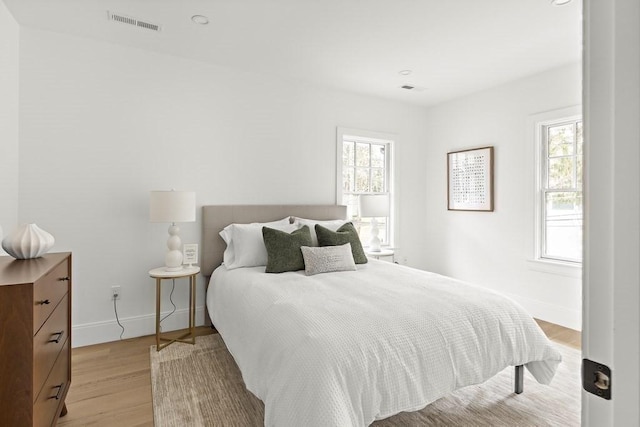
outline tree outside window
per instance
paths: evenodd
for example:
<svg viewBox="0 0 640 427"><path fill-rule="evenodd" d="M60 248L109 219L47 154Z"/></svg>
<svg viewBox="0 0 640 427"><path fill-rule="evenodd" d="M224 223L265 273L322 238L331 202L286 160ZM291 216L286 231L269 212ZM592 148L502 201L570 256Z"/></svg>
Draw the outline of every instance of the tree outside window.
<svg viewBox="0 0 640 427"><path fill-rule="evenodd" d="M542 153L540 197L541 215L540 224L540 257L544 259L580 263L582 258L583 202L583 127L581 119L574 119L542 125L541 140Z"/></svg>

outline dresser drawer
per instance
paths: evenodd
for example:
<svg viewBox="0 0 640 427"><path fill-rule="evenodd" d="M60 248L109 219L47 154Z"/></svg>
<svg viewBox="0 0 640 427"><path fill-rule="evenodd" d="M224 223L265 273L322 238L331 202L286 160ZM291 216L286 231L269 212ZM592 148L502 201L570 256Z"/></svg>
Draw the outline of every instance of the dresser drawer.
<svg viewBox="0 0 640 427"><path fill-rule="evenodd" d="M58 410L63 403L69 386L69 347L67 342L59 355L49 376L46 380L44 385L34 405L34 413L33 418L34 422L33 426L52 426L54 419L58 414Z"/></svg>
<svg viewBox="0 0 640 427"><path fill-rule="evenodd" d="M34 400L35 400L45 380L49 374L59 354L66 342L69 335L68 327L69 321L68 295L65 295L56 307L51 315L40 329L34 338L34 373L33 380Z"/></svg>
<svg viewBox="0 0 640 427"><path fill-rule="evenodd" d="M33 323L34 327L33 333L35 334L53 311L64 295L68 292L70 280L69 261L67 258L46 275L34 283L34 287L33 291L34 299Z"/></svg>

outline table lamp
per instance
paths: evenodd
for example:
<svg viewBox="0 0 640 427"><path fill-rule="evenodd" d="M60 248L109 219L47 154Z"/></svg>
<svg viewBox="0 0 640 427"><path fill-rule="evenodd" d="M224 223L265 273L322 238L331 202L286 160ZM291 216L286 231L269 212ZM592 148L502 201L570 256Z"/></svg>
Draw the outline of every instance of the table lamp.
<svg viewBox="0 0 640 427"><path fill-rule="evenodd" d="M379 231L377 218L382 217L388 217L390 212L389 199L389 193L384 194L363 194L359 196L360 210L360 216L372 218L371 223L371 239L369 243L369 251L373 252L377 252L381 251L380 244L380 240L378 236Z"/></svg>
<svg viewBox="0 0 640 427"><path fill-rule="evenodd" d="M179 234L180 229L175 223L182 222L194 222L196 218L195 192L189 191L150 191L150 222L166 222L171 223L168 229L169 237L167 243L168 250L165 257L165 270L170 271L177 271L183 269L182 264L183 256L181 248L182 244Z"/></svg>

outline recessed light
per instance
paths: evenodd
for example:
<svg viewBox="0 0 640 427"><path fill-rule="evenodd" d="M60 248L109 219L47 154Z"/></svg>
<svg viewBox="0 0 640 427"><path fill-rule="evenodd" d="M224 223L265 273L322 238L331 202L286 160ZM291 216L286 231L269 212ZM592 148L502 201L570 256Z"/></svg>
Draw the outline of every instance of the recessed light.
<svg viewBox="0 0 640 427"><path fill-rule="evenodd" d="M573 0L551 0L551 4L555 6L561 6L569 3Z"/></svg>
<svg viewBox="0 0 640 427"><path fill-rule="evenodd" d="M411 74L412 72L412 70L402 70L398 72L400 73L399 74L406 76Z"/></svg>
<svg viewBox="0 0 640 427"><path fill-rule="evenodd" d="M202 15L195 15L191 17L191 18L193 22L201 25L205 25L209 23L209 19L206 16Z"/></svg>

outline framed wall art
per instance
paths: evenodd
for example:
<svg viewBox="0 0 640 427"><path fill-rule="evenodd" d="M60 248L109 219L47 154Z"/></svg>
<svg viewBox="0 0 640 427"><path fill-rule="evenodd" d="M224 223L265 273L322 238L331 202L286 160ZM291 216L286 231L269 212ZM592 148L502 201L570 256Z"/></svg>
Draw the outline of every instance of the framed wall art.
<svg viewBox="0 0 640 427"><path fill-rule="evenodd" d="M448 210L477 211L494 211L493 194L493 147L489 146L447 153Z"/></svg>
<svg viewBox="0 0 640 427"><path fill-rule="evenodd" d="M187 264L191 266L198 263L198 244L183 244L183 264Z"/></svg>

